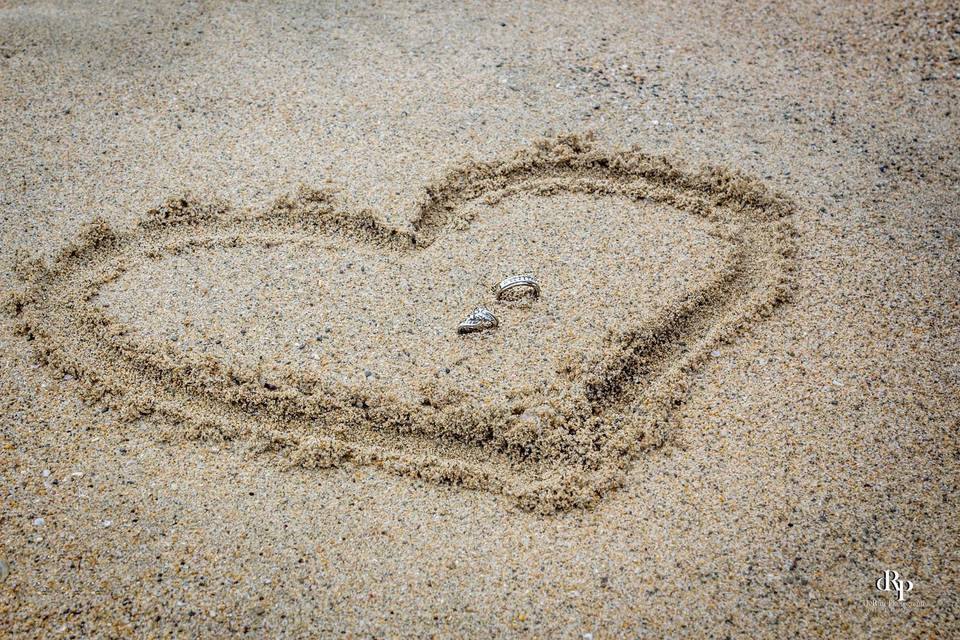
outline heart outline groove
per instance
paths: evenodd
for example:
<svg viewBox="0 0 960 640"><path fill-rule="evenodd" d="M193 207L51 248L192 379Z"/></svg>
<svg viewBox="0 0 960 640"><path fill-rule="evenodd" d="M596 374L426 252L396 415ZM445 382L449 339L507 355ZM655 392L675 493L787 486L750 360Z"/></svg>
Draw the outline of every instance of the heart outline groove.
<svg viewBox="0 0 960 640"><path fill-rule="evenodd" d="M605 153L580 136L560 136L491 162L464 162L424 189L411 230L389 227L371 212L346 209L332 193L302 188L296 197L281 198L266 212L237 212L222 204L171 199L129 230L116 231L97 218L48 265L39 259L21 261L17 269L25 284L7 300L19 334L30 338L39 361L80 381L83 399L115 408L127 419L155 420L166 438L248 441L254 453L277 456L285 464L315 469L354 462L438 483L485 490L509 496L522 509L544 513L591 506L624 481L632 459L669 439L674 411L686 400L690 375L714 346L732 340L749 322L767 315L790 296L794 285L794 203L750 177L714 166L696 169L633 149ZM469 398L444 406L406 402L376 385L355 386L294 370L275 372L267 383L261 370L180 351L163 342L147 340L90 302L138 260L155 259L189 250L341 239L401 252L416 251L471 221L457 212L466 203L494 204L519 192L545 196L562 193L589 194L665 204L715 225L732 249L729 258L698 287L667 303L655 316L602 337L602 348L590 361L563 363L547 392L525 404L550 407L533 421L514 406L493 406Z"/></svg>

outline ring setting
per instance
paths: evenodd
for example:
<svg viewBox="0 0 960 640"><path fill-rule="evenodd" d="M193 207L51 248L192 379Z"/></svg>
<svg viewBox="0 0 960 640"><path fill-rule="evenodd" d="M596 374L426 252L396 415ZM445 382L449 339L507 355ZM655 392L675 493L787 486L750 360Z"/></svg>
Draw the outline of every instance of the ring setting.
<svg viewBox="0 0 960 640"><path fill-rule="evenodd" d="M458 326L458 334L464 334L496 328L499 324L497 317L490 311L483 307L476 307Z"/></svg>

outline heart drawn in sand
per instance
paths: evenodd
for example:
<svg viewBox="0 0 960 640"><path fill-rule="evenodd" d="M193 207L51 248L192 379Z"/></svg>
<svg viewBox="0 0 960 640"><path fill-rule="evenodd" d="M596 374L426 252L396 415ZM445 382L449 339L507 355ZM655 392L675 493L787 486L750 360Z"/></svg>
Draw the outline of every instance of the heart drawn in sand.
<svg viewBox="0 0 960 640"><path fill-rule="evenodd" d="M116 231L96 220L49 265L29 260L19 266L26 285L9 303L21 333L33 339L38 359L82 382L85 398L120 409L127 418L151 420L166 437L249 441L254 451L310 468L366 463L427 480L502 493L525 509L547 512L590 505L623 481L631 459L668 439L671 414L687 395L686 379L705 354L786 298L792 284L791 202L748 177L719 168L692 169L635 150L606 153L575 136L547 140L504 160L463 164L424 190L411 229L390 228L372 213L346 210L333 194L304 189L263 212L235 212L224 206L173 198L130 230ZM544 288L541 300L496 303L488 288L506 275L534 272ZM502 323L495 331L459 336L455 326L478 303L492 307Z"/></svg>

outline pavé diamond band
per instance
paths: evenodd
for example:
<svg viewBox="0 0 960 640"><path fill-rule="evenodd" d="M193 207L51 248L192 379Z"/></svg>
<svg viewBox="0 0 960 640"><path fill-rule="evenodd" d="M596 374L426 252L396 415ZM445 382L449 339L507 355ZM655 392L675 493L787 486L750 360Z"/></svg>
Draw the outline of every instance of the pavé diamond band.
<svg viewBox="0 0 960 640"><path fill-rule="evenodd" d="M500 300L507 291L519 288L529 288L533 293L534 298L540 297L540 288L539 284L533 276L525 274L512 276L505 279L495 286L493 290L497 300Z"/></svg>

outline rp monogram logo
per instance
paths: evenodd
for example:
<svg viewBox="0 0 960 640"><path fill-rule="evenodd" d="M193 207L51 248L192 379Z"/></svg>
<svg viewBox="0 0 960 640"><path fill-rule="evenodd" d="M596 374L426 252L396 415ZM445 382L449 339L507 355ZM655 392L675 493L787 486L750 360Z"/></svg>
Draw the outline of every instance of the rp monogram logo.
<svg viewBox="0 0 960 640"><path fill-rule="evenodd" d="M897 571L893 570L885 570L882 575L876 582L876 586L878 590L887 592L896 591L898 601L902 602L906 600L906 593L912 590L914 585L912 581L903 579Z"/></svg>

